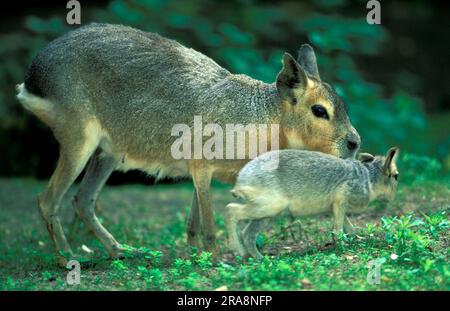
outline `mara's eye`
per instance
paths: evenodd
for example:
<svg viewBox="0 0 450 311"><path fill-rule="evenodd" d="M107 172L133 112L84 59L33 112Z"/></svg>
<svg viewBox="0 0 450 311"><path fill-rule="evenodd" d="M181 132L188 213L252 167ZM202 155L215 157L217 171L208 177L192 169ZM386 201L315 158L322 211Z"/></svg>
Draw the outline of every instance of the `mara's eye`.
<svg viewBox="0 0 450 311"><path fill-rule="evenodd" d="M329 118L329 116L326 109L322 106L317 104L311 107L312 112L314 115L315 116L319 118L323 118L328 120Z"/></svg>

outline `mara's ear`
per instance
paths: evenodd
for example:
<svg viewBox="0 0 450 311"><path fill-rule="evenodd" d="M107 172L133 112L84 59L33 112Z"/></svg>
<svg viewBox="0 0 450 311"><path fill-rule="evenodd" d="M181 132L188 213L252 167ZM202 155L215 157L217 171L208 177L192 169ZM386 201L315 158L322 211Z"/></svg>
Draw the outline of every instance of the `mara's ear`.
<svg viewBox="0 0 450 311"><path fill-rule="evenodd" d="M399 148L397 147L393 147L388 150L383 168L383 171L385 175L399 174L398 173L396 163L398 156L399 152Z"/></svg>
<svg viewBox="0 0 450 311"><path fill-rule="evenodd" d="M298 52L298 56L297 60L301 67L305 70L307 74L320 81L321 80L319 74L316 57L315 53L312 47L308 44L303 44L300 48Z"/></svg>
<svg viewBox="0 0 450 311"><path fill-rule="evenodd" d="M279 73L276 80L277 89L282 97L285 97L289 95L292 95L294 90L299 90L301 94L306 89L307 85L307 77L304 71L296 61L289 53L285 53L283 57L283 68Z"/></svg>
<svg viewBox="0 0 450 311"><path fill-rule="evenodd" d="M375 157L371 154L367 153L360 153L358 156L358 160L362 162L371 162L373 161Z"/></svg>

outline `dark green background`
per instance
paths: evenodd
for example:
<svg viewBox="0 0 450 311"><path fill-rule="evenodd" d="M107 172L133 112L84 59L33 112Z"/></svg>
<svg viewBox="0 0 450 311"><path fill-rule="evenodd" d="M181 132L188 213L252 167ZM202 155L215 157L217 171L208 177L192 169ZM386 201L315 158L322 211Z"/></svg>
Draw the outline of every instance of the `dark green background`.
<svg viewBox="0 0 450 311"><path fill-rule="evenodd" d="M280 69L282 55L285 50L294 55L302 43L309 42L316 50L322 79L332 84L349 105L351 119L363 138L362 150L374 153L385 152L391 145L397 145L416 163L430 163L429 157L438 159L437 166L448 172L450 165L450 103L449 46L449 7L446 3L423 1L382 1L381 25L366 24L366 1L331 0L299 1L262 1L248 0L216 1L134 0L116 1L81 1L83 25L91 21L127 24L148 31L157 32L203 52L234 73L244 73L267 82L272 82ZM14 85L23 81L25 71L37 51L54 38L76 27L66 24L66 1L38 1L27 4L17 4L4 12L1 20L0 53L2 61L0 69L0 176L30 176L47 179L53 170L58 154L58 147L49 130L35 118L21 108L15 98ZM144 177L140 174L113 175L112 182L142 181Z"/></svg>

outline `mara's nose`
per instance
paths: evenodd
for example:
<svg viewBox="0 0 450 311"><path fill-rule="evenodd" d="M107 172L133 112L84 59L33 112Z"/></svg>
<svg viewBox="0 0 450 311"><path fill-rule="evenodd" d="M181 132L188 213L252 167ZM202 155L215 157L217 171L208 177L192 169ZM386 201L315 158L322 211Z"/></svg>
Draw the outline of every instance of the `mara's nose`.
<svg viewBox="0 0 450 311"><path fill-rule="evenodd" d="M347 147L350 151L354 151L358 149L360 145L360 137L358 133L357 133L355 129L353 129L349 134L347 137Z"/></svg>

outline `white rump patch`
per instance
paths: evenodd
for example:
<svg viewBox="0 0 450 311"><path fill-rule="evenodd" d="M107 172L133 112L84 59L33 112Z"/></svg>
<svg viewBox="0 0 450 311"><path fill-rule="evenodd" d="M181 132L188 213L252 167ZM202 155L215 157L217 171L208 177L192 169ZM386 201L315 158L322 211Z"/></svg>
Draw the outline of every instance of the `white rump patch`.
<svg viewBox="0 0 450 311"><path fill-rule="evenodd" d="M47 115L51 115L53 110L52 108L52 104L49 100L39 97L28 92L25 87L24 82L16 87L18 92L17 97L19 101L23 106L25 108L36 114L42 113L46 113Z"/></svg>

